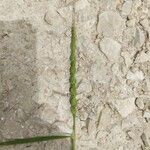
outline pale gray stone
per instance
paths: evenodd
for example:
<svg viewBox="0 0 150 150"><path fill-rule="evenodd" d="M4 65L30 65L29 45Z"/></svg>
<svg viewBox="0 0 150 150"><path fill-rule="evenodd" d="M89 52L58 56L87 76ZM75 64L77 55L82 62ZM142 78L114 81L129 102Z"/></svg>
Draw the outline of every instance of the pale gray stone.
<svg viewBox="0 0 150 150"><path fill-rule="evenodd" d="M137 98L135 102L136 106L140 109L144 109L144 105L145 107L143 100L141 98Z"/></svg>
<svg viewBox="0 0 150 150"><path fill-rule="evenodd" d="M127 78L126 76L127 79L136 81L137 80L143 80L144 79L144 75L142 71L138 71L134 72L129 71L127 74Z"/></svg>
<svg viewBox="0 0 150 150"><path fill-rule="evenodd" d="M51 30L56 34L60 35L64 33L64 31L65 33L67 29L66 25L67 27L66 23L65 18L64 18L60 15L59 14L55 7L51 6L47 12L45 14L44 19L46 23L50 26L51 26ZM61 25L61 26L58 25L62 24Z"/></svg>
<svg viewBox="0 0 150 150"><path fill-rule="evenodd" d="M107 56L109 60L115 62L116 61L117 62L119 58L121 49L121 45L116 41L110 38L105 38L101 40L100 43L100 47L103 53Z"/></svg>
<svg viewBox="0 0 150 150"><path fill-rule="evenodd" d="M134 27L136 24L137 20L134 18L131 19L127 21L127 26L130 27Z"/></svg>
<svg viewBox="0 0 150 150"><path fill-rule="evenodd" d="M130 53L127 51L123 52L121 54L121 57L122 55L125 61L126 66L128 69L131 65L133 61L132 62L132 57Z"/></svg>
<svg viewBox="0 0 150 150"><path fill-rule="evenodd" d="M112 102L114 106L115 106L117 110L123 118L127 117L128 115L132 113L135 109L135 98L133 97L130 98L122 99L113 100Z"/></svg>
<svg viewBox="0 0 150 150"><path fill-rule="evenodd" d="M94 82L97 83L97 82L100 83L106 83L106 84L110 82L111 76L112 75L108 75L107 72L107 66L103 64L101 64L98 62L94 64L93 64L90 71L91 71L91 74ZM100 75L102 76L99 76Z"/></svg>
<svg viewBox="0 0 150 150"><path fill-rule="evenodd" d="M132 7L132 0L126 0L123 5L122 8L122 15L125 16L129 15L131 11Z"/></svg>
<svg viewBox="0 0 150 150"><path fill-rule="evenodd" d="M90 6L88 0L79 0L75 3L75 7L76 11L79 11L83 9L86 9L86 7Z"/></svg>
<svg viewBox="0 0 150 150"><path fill-rule="evenodd" d="M83 80L82 80L78 88L78 93L90 93L92 90L92 86L90 82L88 81L90 80L85 79Z"/></svg>
<svg viewBox="0 0 150 150"><path fill-rule="evenodd" d="M150 147L150 127L149 129L150 124L148 122L145 126L144 131L141 136L142 142L144 143L143 146L147 148Z"/></svg>
<svg viewBox="0 0 150 150"><path fill-rule="evenodd" d="M150 112L147 108L144 112L143 117L149 120L150 118Z"/></svg>
<svg viewBox="0 0 150 150"><path fill-rule="evenodd" d="M137 58L137 60L135 61L142 63L146 62L150 60L150 56L149 53L146 53L142 51Z"/></svg>
<svg viewBox="0 0 150 150"><path fill-rule="evenodd" d="M120 6L121 2L120 0L112 0L114 1L110 0L101 0L100 3L101 9L104 10L116 10L119 4Z"/></svg>
<svg viewBox="0 0 150 150"><path fill-rule="evenodd" d="M102 13L99 16L99 20L97 29L99 33L106 37L112 38L116 38L119 39L121 37L123 30L125 26L124 21L118 13L113 11L106 11Z"/></svg>
<svg viewBox="0 0 150 150"><path fill-rule="evenodd" d="M144 44L145 38L144 32L139 28L137 28L135 32L135 38L134 36L135 40L134 38L134 43L136 47L140 47Z"/></svg>

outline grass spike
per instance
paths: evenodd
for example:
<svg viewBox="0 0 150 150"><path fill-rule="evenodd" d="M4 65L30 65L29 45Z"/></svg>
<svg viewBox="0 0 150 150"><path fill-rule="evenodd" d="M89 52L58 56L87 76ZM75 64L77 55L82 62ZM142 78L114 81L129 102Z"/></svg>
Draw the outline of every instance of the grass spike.
<svg viewBox="0 0 150 150"><path fill-rule="evenodd" d="M77 105L77 101L76 97L77 93L76 76L76 47L77 49L76 44L77 38L76 33L75 20L74 18L71 30L71 42L70 46L71 50L70 59L70 97L71 111L73 118L73 131L72 135L71 140L72 145L71 150L75 150L76 148L76 117Z"/></svg>

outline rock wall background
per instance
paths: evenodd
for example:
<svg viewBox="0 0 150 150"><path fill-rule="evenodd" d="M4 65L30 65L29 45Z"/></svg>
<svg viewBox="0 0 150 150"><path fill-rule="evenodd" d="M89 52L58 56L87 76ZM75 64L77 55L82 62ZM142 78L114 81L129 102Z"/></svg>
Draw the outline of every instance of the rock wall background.
<svg viewBox="0 0 150 150"><path fill-rule="evenodd" d="M78 70L77 74L78 86L78 104L77 127L77 150L83 150L150 150L150 56L150 41L149 37L150 31L150 0L76 0L75 4L76 18L76 22L78 37ZM35 124L47 126L48 130L45 134L53 132L71 133L72 121L70 112L69 95L69 66L70 44L70 30L72 19L72 6L73 0L1 0L0 5L0 19L5 28L8 26L13 30L12 22L16 21L16 26L18 25L17 20L25 21L31 24L36 31L36 46L33 60L34 59L36 66L36 88L37 90L32 101L41 106L35 112L32 120ZM60 149L64 150L69 149L70 145L60 141L55 143L45 143L45 145L31 146L31 150L49 149L50 145L52 150ZM10 35L6 38L11 38L11 34L7 33L3 33L0 38L3 40L6 34ZM7 137L0 127L2 139ZM10 120L11 114L8 119L6 116L1 117L1 120ZM13 84L9 81L9 86L13 89ZM14 42L18 45L21 38ZM21 133L22 137L30 135ZM40 134L34 130L33 134ZM14 46L10 47L12 51ZM19 148L22 149L26 149L25 147ZM17 105L15 110L18 110ZM28 28L25 32L26 35Z"/></svg>

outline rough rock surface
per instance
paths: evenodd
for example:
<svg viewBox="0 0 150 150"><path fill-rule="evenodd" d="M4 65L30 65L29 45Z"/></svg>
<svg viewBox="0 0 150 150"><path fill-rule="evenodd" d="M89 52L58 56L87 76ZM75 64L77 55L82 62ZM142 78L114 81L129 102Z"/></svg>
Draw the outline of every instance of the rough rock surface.
<svg viewBox="0 0 150 150"><path fill-rule="evenodd" d="M70 30L72 19L72 5L75 1L76 20L78 39L78 67L77 71L78 91L78 110L76 126L77 126L77 150L150 150L150 38L150 0L1 0L0 5L0 109L0 140L15 137L25 137L37 135L46 135L50 133L71 133L72 123L69 100L69 66L70 44ZM46 142L41 144L37 144L2 148L2 150L48 150L49 146L53 150L69 150L70 144L66 139L60 141Z"/></svg>

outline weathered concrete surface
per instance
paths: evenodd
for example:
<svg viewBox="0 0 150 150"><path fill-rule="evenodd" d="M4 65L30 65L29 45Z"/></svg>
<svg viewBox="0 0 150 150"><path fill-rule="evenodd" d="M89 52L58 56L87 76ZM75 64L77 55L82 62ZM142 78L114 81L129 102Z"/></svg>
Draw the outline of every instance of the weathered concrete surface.
<svg viewBox="0 0 150 150"><path fill-rule="evenodd" d="M78 97L79 101L78 108L78 120L77 124L78 128L78 150L102 150L131 150L150 149L149 141L150 143L149 135L150 127L149 116L150 112L149 105L150 104L149 69L150 64L149 59L149 46L150 42L149 35L150 31L148 18L150 13L149 5L150 6L149 1L133 0L124 0L126 1L118 0L105 0L95 1L89 0L87 5L82 9L77 10L78 40L78 82L79 80ZM80 86L87 89L80 88ZM85 80L87 84L85 85Z"/></svg>
<svg viewBox="0 0 150 150"><path fill-rule="evenodd" d="M0 150L70 150L70 140L66 140L66 139L64 140L56 140L48 142L42 142L37 144L33 143L35 144L28 144L13 146L5 147L1 147Z"/></svg>
<svg viewBox="0 0 150 150"><path fill-rule="evenodd" d="M47 1L24 1L20 0L14 1L7 0L0 2L0 19L1 17L0 26L0 141L12 138L19 138L48 135L52 133L72 133L72 117L70 111L69 94L68 96L69 86L69 64L70 46L69 48L70 40L70 35L66 35L69 30L70 32L70 24L67 22L63 22L64 18L56 12L55 6L52 7L51 3ZM70 145L66 140L61 140L64 142L48 142L51 144L45 144L42 146L32 146L28 148L33 150L38 149L56 149L69 149ZM26 149L25 146L16 146L15 148L11 147L11 149L19 150ZM54 20L57 16L57 22L52 21L52 26L49 22L49 18ZM53 1L52 4L56 5ZM61 28L59 27L61 22Z"/></svg>
<svg viewBox="0 0 150 150"><path fill-rule="evenodd" d="M76 22L78 30L78 70L77 74L78 86L78 104L77 127L77 150L83 150L146 150L150 149L150 61L150 41L149 37L150 31L150 0L75 0ZM74 0L12 0L3 0L0 4L0 16L1 20L0 25L0 43L0 54L1 58L0 63L0 79L0 88L1 98L0 104L1 125L0 130L2 138L7 138L14 135L18 137L25 136L47 134L51 132L64 132L71 133L72 121L70 111L69 97L68 93L69 89L69 65L70 43L70 29L72 18L72 4ZM54 145L50 142L52 150L62 149L66 150L71 144L64 145L56 142ZM30 116L27 122L17 122L20 118L25 119L24 116ZM40 148L33 145L29 149L46 149L42 144ZM10 127L10 123L14 123L14 129ZM25 147L16 147L12 149L22 149ZM17 127L20 132L14 132ZM5 113L3 108L7 108ZM12 129L13 132L8 134ZM4 126L7 130L3 130ZM27 127L32 131L27 130Z"/></svg>

